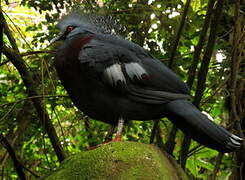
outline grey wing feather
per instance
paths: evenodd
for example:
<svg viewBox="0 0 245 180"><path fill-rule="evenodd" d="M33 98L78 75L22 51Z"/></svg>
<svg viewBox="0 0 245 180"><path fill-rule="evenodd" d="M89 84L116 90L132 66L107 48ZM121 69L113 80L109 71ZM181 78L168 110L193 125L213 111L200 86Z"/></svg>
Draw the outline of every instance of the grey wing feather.
<svg viewBox="0 0 245 180"><path fill-rule="evenodd" d="M184 94L180 94L163 91L152 90L148 89L143 89L132 87L134 88L130 88L130 91L129 96L136 101L143 102L149 104L163 104L167 103L171 101L182 99L188 99L191 97L188 95Z"/></svg>
<svg viewBox="0 0 245 180"><path fill-rule="evenodd" d="M127 93L127 97L131 99L142 103L153 104L163 104L174 100L181 99L187 99L189 98L187 85L181 81L179 79L176 74L171 71L160 62L152 57L143 50L134 52L131 51L125 47L121 47L120 44L118 45L110 43L102 42L98 40L92 40L91 42L85 45L79 55L79 59L81 64L88 63L92 70L96 73L102 73L98 76L102 76L105 81L112 86L116 92L118 89L114 87L120 82L124 82L125 86L119 86L124 89L123 91ZM144 74L147 78L145 79L143 78Z"/></svg>

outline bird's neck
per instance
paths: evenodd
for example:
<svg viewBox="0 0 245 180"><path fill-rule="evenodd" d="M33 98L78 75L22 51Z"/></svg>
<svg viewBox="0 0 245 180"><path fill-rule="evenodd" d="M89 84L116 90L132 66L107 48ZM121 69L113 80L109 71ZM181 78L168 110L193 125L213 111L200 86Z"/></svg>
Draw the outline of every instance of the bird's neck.
<svg viewBox="0 0 245 180"><path fill-rule="evenodd" d="M69 61L67 62L73 63L73 60L76 61L83 46L88 43L92 40L94 36L92 35L88 35L86 36L77 36L66 40L64 43L63 47L61 47L59 56L64 57L69 57Z"/></svg>

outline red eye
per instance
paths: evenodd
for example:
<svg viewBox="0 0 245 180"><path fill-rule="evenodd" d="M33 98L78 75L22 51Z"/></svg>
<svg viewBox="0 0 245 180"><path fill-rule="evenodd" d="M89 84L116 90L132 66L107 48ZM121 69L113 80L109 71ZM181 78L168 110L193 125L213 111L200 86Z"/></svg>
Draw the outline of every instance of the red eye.
<svg viewBox="0 0 245 180"><path fill-rule="evenodd" d="M72 26L68 26L66 30L68 32L70 32L76 27Z"/></svg>

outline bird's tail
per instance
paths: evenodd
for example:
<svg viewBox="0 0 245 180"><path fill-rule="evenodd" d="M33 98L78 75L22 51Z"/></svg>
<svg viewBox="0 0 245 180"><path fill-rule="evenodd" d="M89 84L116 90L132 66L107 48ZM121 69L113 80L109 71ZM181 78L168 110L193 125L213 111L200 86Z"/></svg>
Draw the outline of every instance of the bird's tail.
<svg viewBox="0 0 245 180"><path fill-rule="evenodd" d="M217 125L211 121L208 117L202 113L192 104L186 100L177 100L171 102L167 104L167 117L180 129L186 134L198 142L210 148L215 149L221 152L229 152L233 151L237 149L242 145L243 139L239 138L222 127Z"/></svg>

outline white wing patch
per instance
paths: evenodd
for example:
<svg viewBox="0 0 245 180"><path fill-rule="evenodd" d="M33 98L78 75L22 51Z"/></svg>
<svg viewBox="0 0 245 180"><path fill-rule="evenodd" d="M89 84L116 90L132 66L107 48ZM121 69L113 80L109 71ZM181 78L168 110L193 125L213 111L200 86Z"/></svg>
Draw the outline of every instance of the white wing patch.
<svg viewBox="0 0 245 180"><path fill-rule="evenodd" d="M137 79L142 79L142 75L147 74L147 73L143 67L138 63L134 62L130 63L126 63L125 66L126 72L131 79L134 79L135 76Z"/></svg>
<svg viewBox="0 0 245 180"><path fill-rule="evenodd" d="M204 111L201 112L201 113L208 117L209 120L214 121L214 120L210 114Z"/></svg>
<svg viewBox="0 0 245 180"><path fill-rule="evenodd" d="M118 63L116 63L106 68L104 72L104 75L106 79L110 84L115 85L119 82L126 84L126 79L124 73L126 73L122 71L122 65ZM138 63L134 62L130 63L126 63L124 64L125 70L127 74L128 77L133 80L136 78L140 80L140 79L144 79L145 75L147 75L147 73L145 69Z"/></svg>
<svg viewBox="0 0 245 180"><path fill-rule="evenodd" d="M116 85L117 85L117 84L120 80L122 83L126 83L126 80L122 71L121 65L119 64L114 64L110 66L105 69L104 74L106 78L111 84Z"/></svg>

